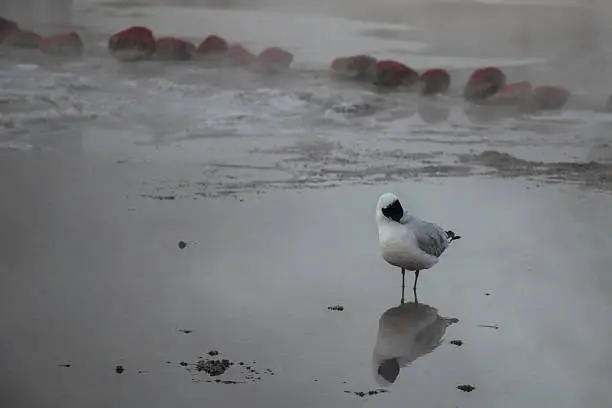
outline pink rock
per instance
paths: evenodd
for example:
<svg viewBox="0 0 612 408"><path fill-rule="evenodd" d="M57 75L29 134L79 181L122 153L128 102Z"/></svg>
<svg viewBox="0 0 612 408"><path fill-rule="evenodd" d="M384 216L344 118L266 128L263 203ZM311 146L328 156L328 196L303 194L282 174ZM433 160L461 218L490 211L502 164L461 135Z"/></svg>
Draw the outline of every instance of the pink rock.
<svg viewBox="0 0 612 408"><path fill-rule="evenodd" d="M529 98L528 104L532 109L541 110L558 110L562 108L569 98L570 92L564 88L553 86L540 86L533 89Z"/></svg>
<svg viewBox="0 0 612 408"><path fill-rule="evenodd" d="M112 56L122 61L133 61L147 59L155 52L155 39L151 30L145 27L139 26L134 26L117 33L110 37L108 43L109 50Z"/></svg>
<svg viewBox="0 0 612 408"><path fill-rule="evenodd" d="M498 67L486 67L478 69L473 72L464 88L463 93L465 99L473 101L481 101L493 95L502 87L506 84L506 76Z"/></svg>
<svg viewBox="0 0 612 408"><path fill-rule="evenodd" d="M352 56L335 58L330 65L331 70L335 76L349 79L373 81L376 76L377 59L368 55L361 54Z"/></svg>
<svg viewBox="0 0 612 408"><path fill-rule="evenodd" d="M212 56L217 57L223 54L227 51L228 47L227 41L221 37L216 35L210 35L201 42L196 51L198 55L203 56Z"/></svg>
<svg viewBox="0 0 612 408"><path fill-rule="evenodd" d="M243 66L247 66L254 62L257 57L240 44L233 44L228 47L226 54L227 61L230 65Z"/></svg>
<svg viewBox="0 0 612 408"><path fill-rule="evenodd" d="M192 59L192 55L195 50L195 46L188 41L179 38L171 37L161 37L157 39L156 38L155 51L152 58L159 60L168 60L183 61Z"/></svg>
<svg viewBox="0 0 612 408"><path fill-rule="evenodd" d="M279 47L269 47L260 52L256 59L254 69L259 72L266 73L276 73L284 71L288 69L293 61L293 54Z"/></svg>
<svg viewBox="0 0 612 408"><path fill-rule="evenodd" d="M421 94L426 95L432 95L440 93L442 94L446 92L450 86L451 79L449 74L446 70L442 69L431 69L426 71L420 76L419 80L421 85L420 88Z"/></svg>
<svg viewBox="0 0 612 408"><path fill-rule="evenodd" d="M47 54L61 56L79 56L82 54L84 46L78 33L74 32L59 34L43 38L40 42L39 47L41 51Z"/></svg>
<svg viewBox="0 0 612 408"><path fill-rule="evenodd" d="M528 99L532 91L532 84L528 81L523 81L519 82L513 83L502 86L488 101L490 103L504 105L519 105L525 103Z"/></svg>
<svg viewBox="0 0 612 408"><path fill-rule="evenodd" d="M384 86L395 87L401 85L407 86L409 87L415 85L419 79L418 73L404 64L393 60L382 60L377 62L376 73L376 77L373 84L380 86Z"/></svg>

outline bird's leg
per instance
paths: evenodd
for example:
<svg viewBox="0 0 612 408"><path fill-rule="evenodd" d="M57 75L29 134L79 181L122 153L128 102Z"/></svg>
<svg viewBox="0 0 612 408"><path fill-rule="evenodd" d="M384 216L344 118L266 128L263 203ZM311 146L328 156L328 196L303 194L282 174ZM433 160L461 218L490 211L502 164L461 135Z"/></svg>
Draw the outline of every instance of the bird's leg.
<svg viewBox="0 0 612 408"><path fill-rule="evenodd" d="M419 275L419 270L416 270L415 273L415 277L413 289L413 292L416 294L417 283Z"/></svg>
<svg viewBox="0 0 612 408"><path fill-rule="evenodd" d="M417 292L415 291L413 291L414 297L414 303L417 304L419 303L418 300Z"/></svg>
<svg viewBox="0 0 612 408"><path fill-rule="evenodd" d="M403 268L401 269L402 277L402 291L401 304L403 304L405 300L405 269Z"/></svg>

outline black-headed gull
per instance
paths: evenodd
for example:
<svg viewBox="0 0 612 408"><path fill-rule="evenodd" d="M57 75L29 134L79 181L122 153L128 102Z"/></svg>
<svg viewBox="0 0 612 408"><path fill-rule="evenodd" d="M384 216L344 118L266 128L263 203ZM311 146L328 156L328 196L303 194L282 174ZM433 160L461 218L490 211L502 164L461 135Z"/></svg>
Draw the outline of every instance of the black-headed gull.
<svg viewBox="0 0 612 408"><path fill-rule="evenodd" d="M379 198L376 210L376 219L378 230L379 242L383 259L390 264L401 268L402 276L402 302L404 298L405 280L405 270L415 271L415 279L413 289L415 293L420 270L432 268L452 241L461 238L452 231L446 231L437 224L425 221L405 212L397 196L392 193L384 193Z"/></svg>

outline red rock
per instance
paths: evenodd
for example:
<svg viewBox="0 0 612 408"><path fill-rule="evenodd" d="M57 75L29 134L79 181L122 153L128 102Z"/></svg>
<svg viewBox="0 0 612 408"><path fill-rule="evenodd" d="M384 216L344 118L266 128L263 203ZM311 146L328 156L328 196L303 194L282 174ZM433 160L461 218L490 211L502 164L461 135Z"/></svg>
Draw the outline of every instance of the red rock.
<svg viewBox="0 0 612 408"><path fill-rule="evenodd" d="M34 49L39 47L39 44L42 39L40 35L28 30L24 30L15 26L7 31L2 41L2 45L9 46L17 48L21 48Z"/></svg>
<svg viewBox="0 0 612 408"><path fill-rule="evenodd" d="M155 52L155 39L151 30L145 27L139 26L134 26L117 33L110 37L108 43L108 47L111 55L120 60L125 61L133 61L147 59Z"/></svg>
<svg viewBox="0 0 612 408"><path fill-rule="evenodd" d="M255 61L255 70L259 72L270 73L277 73L288 69L293 61L293 54L279 47L269 47L260 52Z"/></svg>
<svg viewBox="0 0 612 408"><path fill-rule="evenodd" d="M502 87L506 84L506 76L498 67L486 67L478 69L473 72L464 88L463 93L465 99L473 101L481 101L493 95Z"/></svg>
<svg viewBox="0 0 612 408"><path fill-rule="evenodd" d="M531 108L539 110L560 110L565 104L570 96L569 91L563 88L554 86L540 86L533 89L528 102Z"/></svg>
<svg viewBox="0 0 612 408"><path fill-rule="evenodd" d="M198 47L196 51L198 55L205 56L218 56L225 53L228 49L228 45L225 39L216 35L210 35L204 39Z"/></svg>
<svg viewBox="0 0 612 408"><path fill-rule="evenodd" d="M450 75L446 70L442 69L431 69L426 71L421 75L419 79L420 83L420 90L423 95L433 95L439 93L444 93L449 89L451 80Z"/></svg>
<svg viewBox="0 0 612 408"><path fill-rule="evenodd" d="M159 60L170 60L183 61L192 59L192 55L196 47L188 41L179 38L171 37L161 37L155 40L155 51L152 58Z"/></svg>
<svg viewBox="0 0 612 408"><path fill-rule="evenodd" d="M376 69L377 59L368 55L353 55L355 56L343 57L339 57L334 59L331 64L330 67L334 75L348 79L365 80L374 80L376 73Z"/></svg>
<svg viewBox="0 0 612 408"><path fill-rule="evenodd" d="M374 81L374 85L385 86L390 86L394 87L399 85L410 86L414 85L418 82L419 76L417 72L404 64L393 60L382 60L377 62L376 71L376 77Z"/></svg>
<svg viewBox="0 0 612 408"><path fill-rule="evenodd" d="M82 54L84 46L78 33L72 32L54 35L52 36L43 38L40 42L39 47L41 51L47 54L62 56L78 56Z"/></svg>
<svg viewBox="0 0 612 408"><path fill-rule="evenodd" d="M509 105L522 104L528 100L532 91L532 84L528 81L523 81L519 82L513 83L502 86L490 99L489 102L495 104Z"/></svg>
<svg viewBox="0 0 612 408"><path fill-rule="evenodd" d="M6 36L12 31L18 29L18 25L14 22L10 20L0 17L0 43L1 45L3 41Z"/></svg>
<svg viewBox="0 0 612 408"><path fill-rule="evenodd" d="M233 44L228 47L226 54L226 59L230 65L245 66L249 65L255 61L256 57L254 54L249 51L243 46L239 44Z"/></svg>

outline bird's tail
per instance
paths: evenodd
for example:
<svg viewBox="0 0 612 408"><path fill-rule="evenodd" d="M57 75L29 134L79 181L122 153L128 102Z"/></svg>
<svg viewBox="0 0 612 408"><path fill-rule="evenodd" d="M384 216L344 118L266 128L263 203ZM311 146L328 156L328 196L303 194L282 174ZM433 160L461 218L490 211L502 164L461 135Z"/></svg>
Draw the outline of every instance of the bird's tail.
<svg viewBox="0 0 612 408"><path fill-rule="evenodd" d="M447 231L446 232L447 237L449 240L449 242L451 242L455 240L457 240L461 238L461 236L457 235L451 230Z"/></svg>

